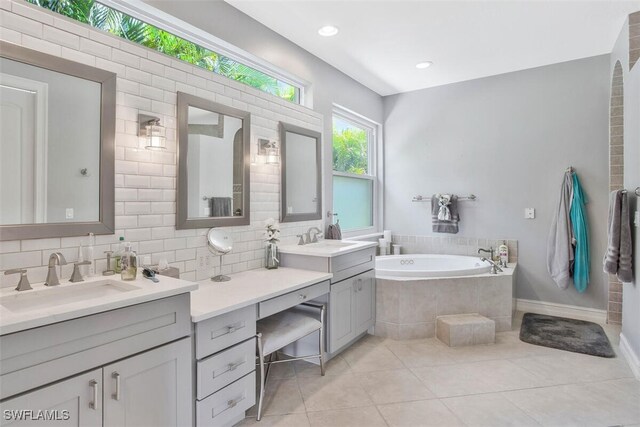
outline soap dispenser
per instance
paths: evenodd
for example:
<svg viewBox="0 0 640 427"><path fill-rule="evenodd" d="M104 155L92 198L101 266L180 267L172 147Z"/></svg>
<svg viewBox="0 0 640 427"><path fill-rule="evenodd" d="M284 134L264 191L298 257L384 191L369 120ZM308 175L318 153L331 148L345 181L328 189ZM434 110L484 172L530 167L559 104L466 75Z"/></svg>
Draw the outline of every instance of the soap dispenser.
<svg viewBox="0 0 640 427"><path fill-rule="evenodd" d="M504 242L499 246L498 250L500 265L506 267L508 262L509 257L508 254L508 248L506 244L506 241L502 241Z"/></svg>
<svg viewBox="0 0 640 427"><path fill-rule="evenodd" d="M121 268L121 279L126 281L135 280L137 275L137 257L135 252L131 248L131 243L125 243L125 247L124 251L121 256L120 262Z"/></svg>

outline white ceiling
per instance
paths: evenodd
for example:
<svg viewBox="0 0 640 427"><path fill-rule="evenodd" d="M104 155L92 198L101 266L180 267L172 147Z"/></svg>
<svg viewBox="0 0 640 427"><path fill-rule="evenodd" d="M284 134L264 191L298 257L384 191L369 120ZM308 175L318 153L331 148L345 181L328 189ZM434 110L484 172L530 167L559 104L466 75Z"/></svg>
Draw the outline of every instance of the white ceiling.
<svg viewBox="0 0 640 427"><path fill-rule="evenodd" d="M603 54L610 53L627 14L640 10L640 0L511 0L505 1L417 0L411 1L365 0L225 0L230 4L382 95L388 95ZM329 38L318 36L317 30L328 23L340 29L339 35ZM420 61L434 61L430 68L419 70L414 67Z"/></svg>

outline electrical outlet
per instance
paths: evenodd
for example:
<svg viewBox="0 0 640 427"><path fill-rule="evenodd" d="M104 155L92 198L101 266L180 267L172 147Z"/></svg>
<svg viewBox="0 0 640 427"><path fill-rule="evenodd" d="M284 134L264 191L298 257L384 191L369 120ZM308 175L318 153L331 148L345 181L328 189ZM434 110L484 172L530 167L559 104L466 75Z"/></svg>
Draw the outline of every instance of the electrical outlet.
<svg viewBox="0 0 640 427"><path fill-rule="evenodd" d="M198 258L198 267L200 268L204 268L205 262L205 256L201 255Z"/></svg>
<svg viewBox="0 0 640 427"><path fill-rule="evenodd" d="M640 211L638 211L636 210L634 214L634 223L635 227L640 227Z"/></svg>
<svg viewBox="0 0 640 427"><path fill-rule="evenodd" d="M535 217L535 208L525 208L524 218L527 219L534 219Z"/></svg>
<svg viewBox="0 0 640 427"><path fill-rule="evenodd" d="M68 219L73 219L74 217L74 209L72 208L66 208L65 213L65 218Z"/></svg>

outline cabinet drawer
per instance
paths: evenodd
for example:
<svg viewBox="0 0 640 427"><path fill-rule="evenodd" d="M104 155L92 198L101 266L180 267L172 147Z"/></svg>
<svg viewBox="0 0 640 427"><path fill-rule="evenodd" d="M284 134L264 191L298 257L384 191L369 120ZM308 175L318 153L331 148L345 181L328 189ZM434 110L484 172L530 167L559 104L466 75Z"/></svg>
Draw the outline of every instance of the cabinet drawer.
<svg viewBox="0 0 640 427"><path fill-rule="evenodd" d="M256 402L256 395L255 390L256 376L255 371L242 378L201 401L196 401L196 412L197 426L201 427L210 426L224 426L240 417L243 417L246 410L252 407Z"/></svg>
<svg viewBox="0 0 640 427"><path fill-rule="evenodd" d="M332 284L374 268L375 266L375 255L376 247L372 248L368 248L331 258L330 265L330 272L333 273Z"/></svg>
<svg viewBox="0 0 640 427"><path fill-rule="evenodd" d="M325 294L329 293L330 289L330 281L324 281L277 297L259 303L259 317L261 319L295 306L303 302L311 300Z"/></svg>
<svg viewBox="0 0 640 427"><path fill-rule="evenodd" d="M251 372L255 370L256 350L255 337L251 339L207 358L197 362L197 399L201 400L213 393Z"/></svg>
<svg viewBox="0 0 640 427"><path fill-rule="evenodd" d="M256 334L256 311L255 304L247 307L228 313L198 322L195 327L196 335L196 358L199 360L249 338Z"/></svg>

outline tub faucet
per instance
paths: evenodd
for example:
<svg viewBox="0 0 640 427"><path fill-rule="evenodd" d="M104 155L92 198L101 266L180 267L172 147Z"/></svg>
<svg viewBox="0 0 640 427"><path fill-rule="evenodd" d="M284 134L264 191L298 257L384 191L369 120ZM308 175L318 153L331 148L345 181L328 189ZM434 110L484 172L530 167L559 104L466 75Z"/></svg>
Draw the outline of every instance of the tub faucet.
<svg viewBox="0 0 640 427"><path fill-rule="evenodd" d="M62 266L67 264L66 260L62 253L58 252L50 254L48 265L48 273L44 284L47 286L56 286L60 284L56 272L56 265Z"/></svg>
<svg viewBox="0 0 640 427"><path fill-rule="evenodd" d="M477 252L479 254L482 252L490 254L490 258L492 262L494 259L494 248L492 247L488 248L490 249L479 248Z"/></svg>
<svg viewBox="0 0 640 427"><path fill-rule="evenodd" d="M499 272L503 272L502 268L499 266L494 262L482 256L481 261L485 261L491 264L491 267L490 274L496 274Z"/></svg>

